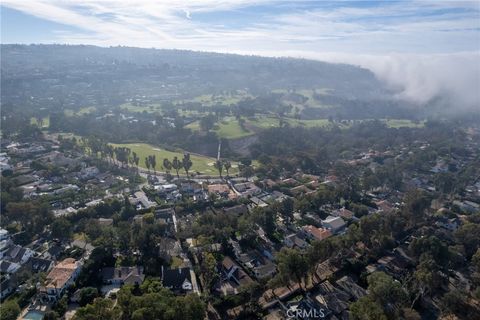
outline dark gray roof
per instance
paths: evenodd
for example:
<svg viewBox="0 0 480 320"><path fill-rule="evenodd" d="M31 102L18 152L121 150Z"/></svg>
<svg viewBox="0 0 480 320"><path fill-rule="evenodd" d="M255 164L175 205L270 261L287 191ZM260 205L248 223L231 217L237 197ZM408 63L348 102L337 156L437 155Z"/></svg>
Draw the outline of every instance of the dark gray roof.
<svg viewBox="0 0 480 320"><path fill-rule="evenodd" d="M173 290L180 290L182 289L182 285L186 279L191 283L192 281L190 273L190 268L186 267L188 268L168 269L163 269L162 272L162 280L163 286L169 288Z"/></svg>
<svg viewBox="0 0 480 320"><path fill-rule="evenodd" d="M27 264L31 271L35 273L42 272L48 272L50 268L51 268L53 264L52 260L34 257L33 257L29 259L28 264Z"/></svg>
<svg viewBox="0 0 480 320"><path fill-rule="evenodd" d="M101 272L102 278L104 282L112 281L113 280L125 282L129 282L129 278L133 283L136 282L140 283L143 282L144 276L143 271L143 267L138 266L134 267L116 267L118 268L109 267L103 268Z"/></svg>

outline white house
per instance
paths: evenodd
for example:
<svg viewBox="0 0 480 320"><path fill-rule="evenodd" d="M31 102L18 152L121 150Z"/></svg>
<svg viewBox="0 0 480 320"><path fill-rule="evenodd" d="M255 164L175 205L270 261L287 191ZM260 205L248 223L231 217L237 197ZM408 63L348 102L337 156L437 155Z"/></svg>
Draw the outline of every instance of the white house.
<svg viewBox="0 0 480 320"><path fill-rule="evenodd" d="M327 229L328 229L334 234L341 232L345 227L346 225L345 221L340 217L329 216L324 220L322 220L322 226Z"/></svg>
<svg viewBox="0 0 480 320"><path fill-rule="evenodd" d="M81 263L72 258L67 258L56 265L49 273L46 278L45 284L40 290L41 297L44 301L52 303L58 300L63 295L67 288L73 285L81 270Z"/></svg>

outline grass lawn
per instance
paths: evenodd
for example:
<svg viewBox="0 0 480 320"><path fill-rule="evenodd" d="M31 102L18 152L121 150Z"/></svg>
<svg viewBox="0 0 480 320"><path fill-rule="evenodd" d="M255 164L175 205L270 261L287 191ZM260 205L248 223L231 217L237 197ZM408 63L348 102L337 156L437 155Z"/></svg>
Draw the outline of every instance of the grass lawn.
<svg viewBox="0 0 480 320"><path fill-rule="evenodd" d="M202 130L200 128L199 120L195 121L185 126L185 128L191 129L193 131L198 131Z"/></svg>
<svg viewBox="0 0 480 320"><path fill-rule="evenodd" d="M208 94L198 96L190 100L181 100L178 102L184 102L189 101L194 102L198 102L205 106L213 106L217 104L230 105L235 104L244 99L248 97L253 97L245 91L238 90L234 93L216 95Z"/></svg>
<svg viewBox="0 0 480 320"><path fill-rule="evenodd" d="M242 129L238 123L238 121L233 117L226 117L215 124L213 131L217 133L220 138L232 139L239 138L252 135L255 133L253 131L247 130ZM201 131L198 119L197 120L185 126L193 131ZM249 120L245 121L248 122Z"/></svg>
<svg viewBox="0 0 480 320"><path fill-rule="evenodd" d="M221 122L217 123L217 127L214 130L220 138L232 139L239 138L252 135L255 133L248 130L244 130L239 124L237 120L233 117L225 117Z"/></svg>
<svg viewBox="0 0 480 320"><path fill-rule="evenodd" d="M403 127L414 128L419 128L424 127L425 123L425 121L420 121L416 123L408 119L390 119L386 120L381 120L385 122L388 127L393 128L399 128Z"/></svg>
<svg viewBox="0 0 480 320"><path fill-rule="evenodd" d="M315 127L327 127L331 125L327 119L302 120L290 118L284 118L291 126L303 126L308 128ZM280 126L278 118L274 117L257 117L253 119L248 119L248 122L252 125L259 128L266 129Z"/></svg>
<svg viewBox="0 0 480 320"><path fill-rule="evenodd" d="M161 105L157 103L158 104L151 104L144 106L137 106L133 105L130 103L127 103L120 105L120 108L131 112L136 112L140 113L144 112L151 113L160 112L162 109Z"/></svg>
<svg viewBox="0 0 480 320"><path fill-rule="evenodd" d="M329 119L321 119L305 120L291 119L286 120L293 126L303 126L308 128L315 127L326 127L331 126L331 123L327 120Z"/></svg>
<svg viewBox="0 0 480 320"><path fill-rule="evenodd" d="M43 121L41 128L48 128L50 123L50 117L48 116L44 117L43 117L42 121ZM39 124L36 118L34 117L33 116L30 120L30 124L34 125L39 126Z"/></svg>
<svg viewBox="0 0 480 320"><path fill-rule="evenodd" d="M254 118L249 118L246 120L249 124L262 129L274 128L279 126L279 122L278 118L274 117L262 116L258 116Z"/></svg>
<svg viewBox="0 0 480 320"><path fill-rule="evenodd" d="M140 159L139 166L146 169L145 162L145 158L149 155L155 155L157 163L156 171L163 171L162 166L163 159L167 158L171 160L176 156L181 159L184 153L182 152L174 152L143 143L130 143L128 144L111 144L116 147L126 147L131 148L132 152L136 152ZM193 163L191 170L192 173L197 171L204 174L218 175L218 171L213 166L215 159L214 158L192 154L191 159ZM229 173L237 173L238 169L232 167ZM184 170L180 170L179 174L185 174ZM175 172L171 173L175 175Z"/></svg>
<svg viewBox="0 0 480 320"><path fill-rule="evenodd" d="M322 95L327 95L333 90L328 88L320 88L316 89L305 89L295 90L293 93L304 96L307 100L303 103L298 102L289 100L288 95L289 91L285 89L272 90L273 93L279 93L287 95L283 100L286 104L289 104L301 110L302 110L306 107L315 108L332 108L332 106L323 104L314 97L315 94ZM293 109L291 114L293 117Z"/></svg>
<svg viewBox="0 0 480 320"><path fill-rule="evenodd" d="M96 107L92 106L88 107L85 107L76 112L74 110L70 109L68 109L64 110L64 114L69 117L76 115L82 115L91 113L96 111Z"/></svg>

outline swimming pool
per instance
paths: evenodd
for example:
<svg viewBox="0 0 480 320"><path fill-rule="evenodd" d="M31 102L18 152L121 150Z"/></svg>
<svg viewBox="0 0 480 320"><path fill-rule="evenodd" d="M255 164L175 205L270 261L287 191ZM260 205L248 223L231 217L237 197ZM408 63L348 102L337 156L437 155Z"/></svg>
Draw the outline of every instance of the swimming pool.
<svg viewBox="0 0 480 320"><path fill-rule="evenodd" d="M44 316L44 313L40 311L34 310L30 310L32 311L28 311L22 319L25 320L42 320Z"/></svg>

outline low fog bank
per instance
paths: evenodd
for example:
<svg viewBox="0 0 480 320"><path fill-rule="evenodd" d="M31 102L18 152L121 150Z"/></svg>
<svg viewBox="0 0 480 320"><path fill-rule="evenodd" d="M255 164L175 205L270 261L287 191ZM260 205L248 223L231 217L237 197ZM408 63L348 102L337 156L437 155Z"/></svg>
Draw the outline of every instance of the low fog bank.
<svg viewBox="0 0 480 320"><path fill-rule="evenodd" d="M383 56L342 54L315 54L315 58L330 62L354 64L369 69L392 90L397 97L422 106L434 107L450 113L461 111L480 111L480 52L462 52L462 53L418 55L414 54L401 54L397 53Z"/></svg>

